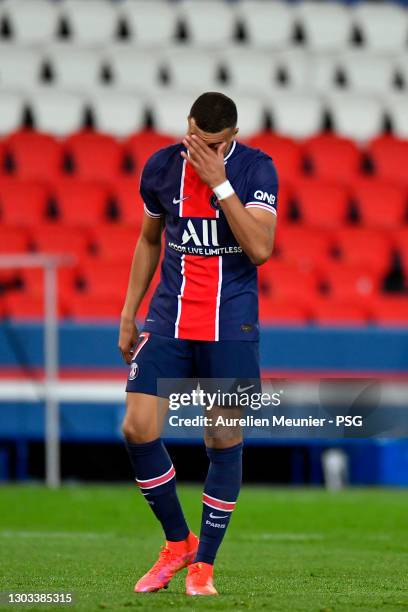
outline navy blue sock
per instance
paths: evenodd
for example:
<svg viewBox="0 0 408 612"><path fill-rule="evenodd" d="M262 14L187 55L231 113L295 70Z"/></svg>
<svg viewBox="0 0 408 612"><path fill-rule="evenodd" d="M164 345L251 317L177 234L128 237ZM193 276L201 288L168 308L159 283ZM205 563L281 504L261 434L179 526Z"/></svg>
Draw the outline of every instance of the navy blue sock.
<svg viewBox="0 0 408 612"><path fill-rule="evenodd" d="M199 546L196 557L195 562L203 562L213 564L219 547L223 539L231 517L232 512L235 507L241 484L242 476L242 443L226 449L217 449L207 448L207 454L210 460L210 464L204 488L203 499L203 507Z"/></svg>
<svg viewBox="0 0 408 612"><path fill-rule="evenodd" d="M176 491L175 471L172 462L164 445L160 438L143 444L134 444L126 441L126 445L136 478L136 483L162 525L167 541L182 541L188 537L189 531Z"/></svg>

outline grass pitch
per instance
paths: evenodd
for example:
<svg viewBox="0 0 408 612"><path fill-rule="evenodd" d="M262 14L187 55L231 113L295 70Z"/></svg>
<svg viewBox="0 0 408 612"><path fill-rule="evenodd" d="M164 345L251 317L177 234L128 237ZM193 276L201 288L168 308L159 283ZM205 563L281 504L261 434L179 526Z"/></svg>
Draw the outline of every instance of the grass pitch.
<svg viewBox="0 0 408 612"><path fill-rule="evenodd" d="M162 539L160 529L142 497L133 487L93 486L64 487L59 491L48 491L42 487L28 486L20 487L0 486L0 591L49 592L62 591L75 593L76 605L67 609L75 611L138 609L150 611L158 609L213 610L252 610L337 612L408 609L408 522L407 495L406 491L354 490L333 494L318 490L299 490L244 487L216 565L215 583L221 595L216 598L187 598L184 594L184 571L173 580L168 590L153 594L132 594L134 581L155 561ZM195 531L199 529L201 488L185 486L180 488L180 496L191 526ZM20 609L62 609L54 607L25 607Z"/></svg>

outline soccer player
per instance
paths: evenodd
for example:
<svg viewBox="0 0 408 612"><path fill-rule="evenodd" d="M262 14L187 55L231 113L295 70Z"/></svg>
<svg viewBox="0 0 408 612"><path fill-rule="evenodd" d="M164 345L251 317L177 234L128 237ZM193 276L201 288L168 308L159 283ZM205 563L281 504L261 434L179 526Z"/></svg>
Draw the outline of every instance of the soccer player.
<svg viewBox="0 0 408 612"><path fill-rule="evenodd" d="M204 487L200 539L189 530L176 491L175 470L160 437L160 420L157 409L157 378L230 378L259 379L257 266L267 261L272 252L275 228L278 184L276 171L270 156L235 141L238 132L236 104L222 93L210 92L201 95L193 104L188 117L188 131L182 143L169 146L157 152L148 160L142 174L140 189L145 211L141 233L135 249L126 297L120 324L119 347L130 368L127 390L127 402L123 430L137 484L163 528L166 541L155 564L135 585L135 592L150 592L165 588L176 572L188 566L186 589L187 595L216 595L213 579L213 564L239 495L242 469L242 439L240 431L229 436L204 435L210 465ZM140 334L135 325L135 317L159 262L163 228L165 232L165 249L160 282L152 298L143 330Z"/></svg>

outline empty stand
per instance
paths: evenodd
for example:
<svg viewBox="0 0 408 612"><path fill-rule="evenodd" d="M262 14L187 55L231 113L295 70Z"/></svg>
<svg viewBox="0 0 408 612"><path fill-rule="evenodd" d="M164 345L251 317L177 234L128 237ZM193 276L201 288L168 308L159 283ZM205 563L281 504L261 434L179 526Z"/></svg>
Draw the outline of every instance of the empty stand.
<svg viewBox="0 0 408 612"><path fill-rule="evenodd" d="M408 175L407 171L408 163L408 141L401 140L388 135L377 137L372 141L368 147L368 151L374 165L375 172L380 176L385 179L408 185Z"/></svg>
<svg viewBox="0 0 408 612"><path fill-rule="evenodd" d="M284 135L296 138L306 138L319 131L322 127L322 119L323 105L321 100L318 96L284 93L280 93L272 96L268 100L267 107L271 114L274 129Z"/></svg>
<svg viewBox="0 0 408 612"><path fill-rule="evenodd" d="M24 99L21 94L14 93L7 91L0 91L0 135L7 134L19 128L23 121Z"/></svg>
<svg viewBox="0 0 408 612"><path fill-rule="evenodd" d="M0 229L0 254L15 253L23 253L28 250L29 242L27 231L21 228L6 227L2 222Z"/></svg>
<svg viewBox="0 0 408 612"><path fill-rule="evenodd" d="M360 326L366 324L369 319L369 315L368 308L361 301L354 303L348 299L344 300L335 299L326 297L318 300L313 304L313 321L317 324L323 326Z"/></svg>
<svg viewBox="0 0 408 612"><path fill-rule="evenodd" d="M286 261L296 265L300 266L304 269L309 269L327 262L330 258L333 247L333 237L332 232L305 227L297 223L295 224L285 225L281 231L278 225L276 237L276 248L281 258Z"/></svg>
<svg viewBox="0 0 408 612"><path fill-rule="evenodd" d="M83 131L69 137L65 142L65 150L71 161L73 172L83 179L106 181L115 178L120 172L122 168L124 152L119 142L111 136L91 131Z"/></svg>
<svg viewBox="0 0 408 612"><path fill-rule="evenodd" d="M96 128L100 131L119 137L124 137L133 132L139 131L144 127L145 119L146 106L144 102L140 97L123 93L100 90L90 100L92 105L95 123Z"/></svg>
<svg viewBox="0 0 408 612"><path fill-rule="evenodd" d="M348 94L344 93L329 96L327 100L327 105L333 121L335 132L345 137L353 139L357 141L367 141L373 138L383 130L384 124L384 109L380 101L374 97L363 96L352 93Z"/></svg>
<svg viewBox="0 0 408 612"><path fill-rule="evenodd" d="M389 53L396 52L406 47L408 32L408 24L407 11L400 7L394 3L379 3L361 2L356 5L353 12L353 19L356 25L359 29L365 46L373 51Z"/></svg>
<svg viewBox="0 0 408 612"><path fill-rule="evenodd" d="M162 58L155 50L147 52L143 49L136 47L125 45L127 46L115 46L108 49L103 53L105 64L109 69L113 85L120 90L133 91L143 94L146 92L156 92L161 84L160 76L163 63Z"/></svg>
<svg viewBox="0 0 408 612"><path fill-rule="evenodd" d="M52 133L58 136L64 136L78 130L82 127L84 122L85 102L82 96L54 90L42 90L36 92L30 98L30 107L32 111L35 125L39 130ZM12 128L10 129L16 129L17 125ZM1 97L0 99L0 108L1 106Z"/></svg>
<svg viewBox="0 0 408 612"><path fill-rule="evenodd" d="M216 2L213 0L197 0L193 3L186 0L181 0L179 10L180 16L184 23L187 29L189 40L195 45L211 48L214 46L224 46L233 41L236 27L236 16L231 5L226 2Z"/></svg>
<svg viewBox="0 0 408 612"><path fill-rule="evenodd" d="M381 282L382 278L378 271L374 271L370 266L351 264L345 264L339 261L328 262L320 268L320 277L324 287L326 288L328 301L331 298L352 304L367 305L370 299L378 293L381 287Z"/></svg>
<svg viewBox="0 0 408 612"><path fill-rule="evenodd" d="M50 135L29 130L15 132L7 138L4 145L9 157L13 171L19 178L29 179L52 180L59 176L62 171L63 163L63 149L61 145L54 137Z"/></svg>
<svg viewBox="0 0 408 612"><path fill-rule="evenodd" d="M66 227L60 224L53 223L51 224L43 225L35 229L32 235L31 243L35 250L39 252L53 254L72 254L78 257L84 257L89 253L90 237L87 231L78 229L74 233L71 227Z"/></svg>
<svg viewBox="0 0 408 612"><path fill-rule="evenodd" d="M53 84L57 87L68 91L81 92L94 89L101 84L102 65L103 59L102 54L92 49L81 48L75 45L61 45L56 47L51 47L46 54L46 59L50 66Z"/></svg>
<svg viewBox="0 0 408 612"><path fill-rule="evenodd" d="M52 42L56 37L59 25L60 11L60 4L46 0L20 0L20 1L4 3L3 15L6 20L13 40L21 44L31 45ZM0 14L2 9L0 5Z"/></svg>
<svg viewBox="0 0 408 612"><path fill-rule="evenodd" d="M353 184L352 191L352 196L357 204L362 223L367 227L390 229L395 229L399 227L406 221L408 193L406 189L398 185L380 179L366 178L361 178Z"/></svg>
<svg viewBox="0 0 408 612"><path fill-rule="evenodd" d="M167 45L172 42L175 37L179 18L177 13L173 6L168 2L163 0L155 0L155 3L148 0L139 0L135 2L132 0L125 0L117 5L122 22L126 24L130 40L134 44L144 47L148 46L154 48L161 45Z"/></svg>
<svg viewBox="0 0 408 612"><path fill-rule="evenodd" d="M28 90L33 89L39 85L42 59L41 53L34 49L27 47L17 46L9 44L0 46L0 86L2 90Z"/></svg>
<svg viewBox="0 0 408 612"><path fill-rule="evenodd" d="M312 50L323 52L340 50L346 48L351 39L352 31L352 18L349 9L341 3L325 3L312 1L298 3L296 12L299 27L301 27L307 47Z"/></svg>
<svg viewBox="0 0 408 612"><path fill-rule="evenodd" d="M106 261L118 261L126 264L129 266L138 237L138 228L132 227L125 225L119 225L111 227L99 227L93 234L92 241L96 249L97 254Z"/></svg>
<svg viewBox="0 0 408 612"><path fill-rule="evenodd" d="M408 323L408 298L405 296L380 296L371 304L371 311L373 319L380 325L397 326L401 326L406 327Z"/></svg>
<svg viewBox="0 0 408 612"><path fill-rule="evenodd" d="M65 0L61 6L62 17L66 21L71 38L77 43L90 45L101 44L105 44L114 38L118 28L118 13L114 4L103 0L92 0L92 2L84 2L81 0Z"/></svg>
<svg viewBox="0 0 408 612"><path fill-rule="evenodd" d="M349 264L359 266L366 266L382 274L386 273L390 266L392 253L391 248L391 237L386 233L380 230L355 227L350 227L337 230L336 235L336 241L342 260Z"/></svg>
<svg viewBox="0 0 408 612"><path fill-rule="evenodd" d="M117 207L119 219L122 223L140 228L143 216L143 203L139 191L139 185L140 181L138 177L128 176L122 176L110 184L110 193Z"/></svg>
<svg viewBox="0 0 408 612"><path fill-rule="evenodd" d="M259 148L272 157L278 171L279 178L284 180L290 182L297 178L302 169L302 154L301 147L290 138L269 132L262 132L253 136L247 140L248 145L255 148Z"/></svg>
<svg viewBox="0 0 408 612"><path fill-rule="evenodd" d="M336 229L347 221L347 217L349 209L349 197L348 190L340 184L322 181L312 178L297 181L294 187L294 194L301 218L304 223L311 226L328 229Z"/></svg>
<svg viewBox="0 0 408 612"><path fill-rule="evenodd" d="M326 133L313 136L304 143L303 150L307 160L308 166L312 174L320 179L336 181L342 182L346 184L352 180L359 172L361 168L361 163L362 153L353 141L349 139L334 136L333 134Z"/></svg>
<svg viewBox="0 0 408 612"><path fill-rule="evenodd" d="M1 218L2 224L14 227L23 227L34 226L46 221L47 217L47 206L49 198L49 191L45 185L39 182L31 181L24 181L8 177L2 177L0 180L0 196Z"/></svg>
<svg viewBox="0 0 408 612"><path fill-rule="evenodd" d="M163 64L171 87L176 88L195 91L197 90L208 91L216 91L222 86L219 80L220 58L217 53L209 51L201 51L193 50L186 54L183 49L176 49L166 55L163 59Z"/></svg>
<svg viewBox="0 0 408 612"><path fill-rule="evenodd" d="M146 130L133 135L124 143L124 148L134 167L140 172L149 157L154 154L157 150L175 143L177 141L173 137L165 134L161 134L150 130Z"/></svg>
<svg viewBox="0 0 408 612"><path fill-rule="evenodd" d="M266 2L263 0L242 0L237 5L237 9L238 17L245 30L249 43L252 47L271 48L280 48L285 47L290 44L294 33L295 19L294 12L290 4L278 0L274 2ZM274 24L279 24L279 27L274 27Z"/></svg>
<svg viewBox="0 0 408 612"><path fill-rule="evenodd" d="M357 93L382 95L385 92L392 91L396 75L396 70L394 62L387 57L371 55L360 51L351 53L347 53L338 58L337 64L345 83L345 87Z"/></svg>
<svg viewBox="0 0 408 612"><path fill-rule="evenodd" d="M66 178L58 181L54 188L54 195L58 206L59 216L64 224L74 227L93 227L95 224L107 222L107 214L109 193L107 187L99 183L71 178Z"/></svg>

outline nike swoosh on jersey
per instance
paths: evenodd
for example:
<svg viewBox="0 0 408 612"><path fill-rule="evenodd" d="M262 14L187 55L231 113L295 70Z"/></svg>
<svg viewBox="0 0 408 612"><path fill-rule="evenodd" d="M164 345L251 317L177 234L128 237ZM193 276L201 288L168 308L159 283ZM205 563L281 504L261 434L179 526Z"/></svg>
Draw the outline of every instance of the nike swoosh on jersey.
<svg viewBox="0 0 408 612"><path fill-rule="evenodd" d="M183 201L190 198L192 196L186 196L180 199L176 199L174 196L173 200L173 204L178 204Z"/></svg>

